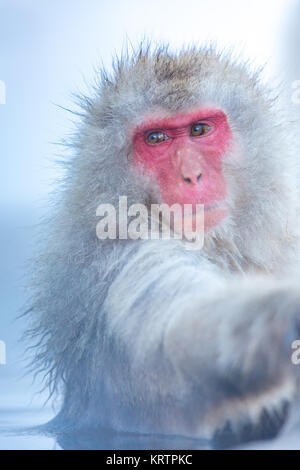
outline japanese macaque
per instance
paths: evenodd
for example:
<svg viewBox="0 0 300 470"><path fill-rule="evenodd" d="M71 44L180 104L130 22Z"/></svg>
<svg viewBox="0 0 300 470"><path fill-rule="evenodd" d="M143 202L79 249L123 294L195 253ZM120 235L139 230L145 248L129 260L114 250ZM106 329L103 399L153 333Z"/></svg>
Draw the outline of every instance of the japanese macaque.
<svg viewBox="0 0 300 470"><path fill-rule="evenodd" d="M115 61L112 75L101 72L93 97L82 99L82 123L73 142L74 156L66 163L66 177L55 197L55 206L41 237L47 239L34 267L35 280L31 335L37 339L36 365L47 372L50 389L60 393L63 404L52 426L71 429L108 427L120 431L184 436L209 439L216 446L230 445L249 440L275 436L285 421L290 404L297 398L299 370L291 361L292 342L299 337L300 291L296 281L299 263L299 200L296 175L297 158L292 125L279 108L273 95L247 67L210 48L189 48L173 54L166 46L155 48L141 46L140 50ZM98 204L118 204L120 196L127 196L128 204L192 206L190 217L194 228L196 204L204 206L204 242L201 250L187 250L184 239L120 239L99 239L96 233Z"/></svg>

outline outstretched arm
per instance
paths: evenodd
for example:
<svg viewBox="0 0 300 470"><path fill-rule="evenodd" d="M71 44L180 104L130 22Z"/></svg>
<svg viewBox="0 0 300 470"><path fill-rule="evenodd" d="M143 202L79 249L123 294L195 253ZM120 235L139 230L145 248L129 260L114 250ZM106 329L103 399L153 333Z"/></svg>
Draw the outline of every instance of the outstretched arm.
<svg viewBox="0 0 300 470"><path fill-rule="evenodd" d="M238 278L221 273L219 268L200 256L196 257L176 248L176 244L166 243L163 249L157 244L149 242L141 245L139 250L131 254L126 264L111 285L104 306L108 338L107 365L115 364L107 369L107 379L104 385L112 409L120 399L125 412L118 410L119 427L155 431L172 432L212 437L216 430L225 426L228 420L237 433L239 427L250 422L258 425L264 408L268 406L268 413L280 413L283 402L291 400L295 392L295 379L290 358L290 344L296 332L295 314L300 300L296 290L263 277L252 277ZM126 416L126 421L122 424L122 417Z"/></svg>

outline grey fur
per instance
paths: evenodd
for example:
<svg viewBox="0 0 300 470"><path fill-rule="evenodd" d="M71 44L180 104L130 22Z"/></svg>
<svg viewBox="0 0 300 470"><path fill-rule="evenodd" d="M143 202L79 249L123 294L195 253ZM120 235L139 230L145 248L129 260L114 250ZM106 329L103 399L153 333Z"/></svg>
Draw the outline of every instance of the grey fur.
<svg viewBox="0 0 300 470"><path fill-rule="evenodd" d="M299 200L296 176L298 159L291 126L271 93L247 67L210 48L193 48L172 54L166 46L155 48L141 46L140 50L115 61L112 76L102 72L93 97L82 100L83 111L82 122L73 143L73 157L67 163L66 177L56 194L52 215L46 222L41 252L34 266L34 285L30 335L39 339L34 365L46 372L51 391L60 391L63 401L56 423L73 427L110 426L118 430L169 433L211 438L228 423L237 435L246 423L259 423L263 409L271 413L296 395L296 367L291 365L289 335L297 337L300 297L295 281L299 263ZM158 190L145 176L132 171L130 132L149 113L171 114L210 104L226 111L237 145L224 161L224 171L228 184L229 215L223 223L206 235L204 247L200 252L185 250L181 241L109 241L99 241L96 236L96 207L103 202L117 203L119 195L127 195L130 202L161 202Z"/></svg>

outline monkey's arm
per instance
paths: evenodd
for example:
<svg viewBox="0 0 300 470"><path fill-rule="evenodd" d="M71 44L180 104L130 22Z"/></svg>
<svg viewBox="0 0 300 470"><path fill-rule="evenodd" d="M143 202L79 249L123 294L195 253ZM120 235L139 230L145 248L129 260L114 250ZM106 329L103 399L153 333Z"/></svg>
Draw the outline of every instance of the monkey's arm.
<svg viewBox="0 0 300 470"><path fill-rule="evenodd" d="M231 278L207 260L166 244L163 250L159 244L148 242L128 258L128 262L110 286L105 303L107 343L119 345L107 350L108 376L105 387L113 405L117 410L118 390L124 405L126 393L130 411L125 412L126 423L122 425L122 411L118 410L114 424L140 430L161 431L210 436L228 420L243 419L258 420L266 402L272 407L281 406L283 400L290 400L294 393L295 381L292 370L289 332L293 333L295 309L299 302L299 295L294 290L267 279L250 277L242 279ZM117 357L115 351L123 351L122 357ZM170 414L177 417L170 419Z"/></svg>

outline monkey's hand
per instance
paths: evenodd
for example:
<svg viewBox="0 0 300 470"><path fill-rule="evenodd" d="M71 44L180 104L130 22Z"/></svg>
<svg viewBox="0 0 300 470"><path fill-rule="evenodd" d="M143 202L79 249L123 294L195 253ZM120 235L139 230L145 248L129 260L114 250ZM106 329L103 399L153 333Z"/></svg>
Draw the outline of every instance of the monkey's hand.
<svg viewBox="0 0 300 470"><path fill-rule="evenodd" d="M297 395L300 369L292 360L293 352L292 345L293 341L300 338L299 324L300 314L300 294L297 288L282 286L264 279L250 279L245 281L231 283L213 295L199 299L200 306L191 311L184 311L170 320L165 338L165 348L175 369L180 370L185 379L193 384L192 402L197 416L197 407L201 407L201 417L195 425L194 433L207 436L218 446L234 445L246 441L272 437L276 435L284 422L288 413L289 406ZM197 405L197 392L200 397Z"/></svg>

